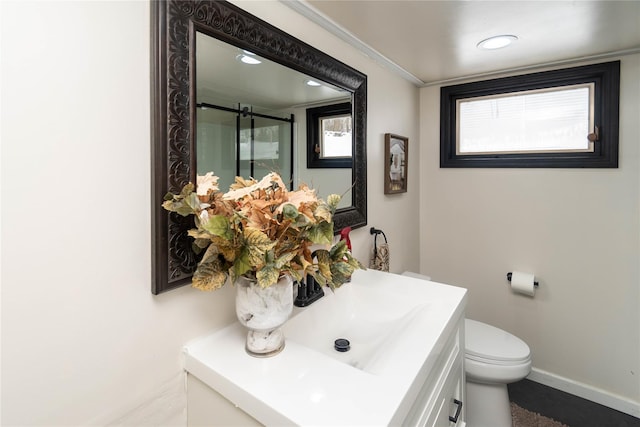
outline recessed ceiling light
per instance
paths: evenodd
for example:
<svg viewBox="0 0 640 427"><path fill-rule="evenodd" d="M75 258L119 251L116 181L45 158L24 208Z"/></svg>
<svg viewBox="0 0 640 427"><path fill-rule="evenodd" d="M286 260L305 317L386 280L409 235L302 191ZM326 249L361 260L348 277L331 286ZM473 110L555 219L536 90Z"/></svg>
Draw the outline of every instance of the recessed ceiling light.
<svg viewBox="0 0 640 427"><path fill-rule="evenodd" d="M518 39L515 35L500 35L498 36L491 37L481 41L477 45L478 48L490 50L497 49L505 47L509 45Z"/></svg>
<svg viewBox="0 0 640 427"><path fill-rule="evenodd" d="M236 57L236 58L242 62L246 64L254 65L262 63L261 62L261 61L254 57L245 54L241 54Z"/></svg>
<svg viewBox="0 0 640 427"><path fill-rule="evenodd" d="M309 86L317 87L322 85L321 84L315 81L311 80L307 80L306 83Z"/></svg>

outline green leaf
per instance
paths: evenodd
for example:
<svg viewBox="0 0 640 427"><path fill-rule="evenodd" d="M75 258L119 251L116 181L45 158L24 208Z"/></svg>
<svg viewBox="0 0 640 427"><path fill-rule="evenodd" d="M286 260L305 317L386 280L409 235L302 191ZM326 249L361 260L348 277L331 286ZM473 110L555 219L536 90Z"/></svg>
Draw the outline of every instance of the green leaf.
<svg viewBox="0 0 640 427"><path fill-rule="evenodd" d="M333 224L328 222L322 222L313 226L309 230L309 240L316 244L331 244L333 239Z"/></svg>
<svg viewBox="0 0 640 427"><path fill-rule="evenodd" d="M266 234L255 228L248 227L245 228L243 233L244 241L244 249L246 249L249 264L253 267L258 267L265 264L265 253L276 246L276 242L270 240Z"/></svg>
<svg viewBox="0 0 640 427"><path fill-rule="evenodd" d="M191 207L176 199L166 200L168 201L163 202L162 207L168 211L175 212L185 217L192 214L195 214L194 210Z"/></svg>
<svg viewBox="0 0 640 427"><path fill-rule="evenodd" d="M213 235L223 237L230 239L231 237L230 226L229 219L222 215L216 215L209 217L208 221L201 224L202 228Z"/></svg>
<svg viewBox="0 0 640 427"><path fill-rule="evenodd" d="M320 249L314 252L317 261L318 271L323 277L327 282L331 282L332 273L331 272L331 260L330 255L328 250Z"/></svg>
<svg viewBox="0 0 640 427"><path fill-rule="evenodd" d="M246 248L241 251L239 256L234 260L233 269L233 273L234 277L238 277L242 275L251 270L251 266Z"/></svg>
<svg viewBox="0 0 640 427"><path fill-rule="evenodd" d="M267 265L274 264L275 260L274 261L275 255L273 250L269 250L265 252L265 256L264 258L265 262Z"/></svg>
<svg viewBox="0 0 640 427"><path fill-rule="evenodd" d="M340 262L331 264L331 274L332 272L331 283L328 285L333 289L339 287L343 284L348 281L351 276L353 272L353 268L349 264L345 262Z"/></svg>
<svg viewBox="0 0 640 427"><path fill-rule="evenodd" d="M194 212L198 212L202 209L200 201L198 198L196 193L191 193L183 199L186 206L190 207Z"/></svg>
<svg viewBox="0 0 640 427"><path fill-rule="evenodd" d="M359 260L354 257L350 255L348 258L348 264L352 266L354 270L357 269L367 270L366 269L366 268Z"/></svg>
<svg viewBox="0 0 640 427"><path fill-rule="evenodd" d="M289 273L293 280L299 282L301 281L303 277L298 271L294 270L289 270Z"/></svg>
<svg viewBox="0 0 640 427"><path fill-rule="evenodd" d="M195 189L195 185L191 182L190 182L184 186L179 196L183 198L189 196L189 194L194 193Z"/></svg>
<svg viewBox="0 0 640 427"><path fill-rule="evenodd" d="M293 205L289 203L283 206L283 211L282 209L283 214L286 219L294 220L300 215L298 209Z"/></svg>
<svg viewBox="0 0 640 427"><path fill-rule="evenodd" d="M291 262L295 256L295 252L289 252L282 255L276 260L274 264L276 268L280 270Z"/></svg>
<svg viewBox="0 0 640 427"><path fill-rule="evenodd" d="M209 291L215 290L220 288L225 284L227 277L227 273L223 269L223 263L216 257L209 257L206 262L200 262L192 278L192 286L200 290Z"/></svg>
<svg viewBox="0 0 640 427"><path fill-rule="evenodd" d="M256 275L258 283L263 289L277 282L280 274L280 270L276 268L270 267L264 267L257 272Z"/></svg>
<svg viewBox="0 0 640 427"><path fill-rule="evenodd" d="M345 240L340 240L332 247L330 251L331 259L336 260L342 259L348 252L349 251Z"/></svg>
<svg viewBox="0 0 640 427"><path fill-rule="evenodd" d="M325 286L327 285L327 281L325 277L321 274L315 273L310 273L311 275L316 281L320 286Z"/></svg>
<svg viewBox="0 0 640 427"><path fill-rule="evenodd" d="M290 225L296 229L300 229L307 226L312 223L311 222L310 220L306 215L300 214L295 218L295 221Z"/></svg>
<svg viewBox="0 0 640 427"><path fill-rule="evenodd" d="M269 286L277 281L282 273L283 270L287 270L294 276L300 276L294 271L288 269L290 268L289 264L296 255L294 252L289 252L282 255L274 261L273 258L273 251L269 250L266 254L265 258L267 263L257 271L256 275L259 284L263 287Z"/></svg>
<svg viewBox="0 0 640 427"><path fill-rule="evenodd" d="M211 242L208 239L204 245L201 240L197 240L192 243L192 250L193 250L195 254L200 254L203 250L204 249L208 247Z"/></svg>

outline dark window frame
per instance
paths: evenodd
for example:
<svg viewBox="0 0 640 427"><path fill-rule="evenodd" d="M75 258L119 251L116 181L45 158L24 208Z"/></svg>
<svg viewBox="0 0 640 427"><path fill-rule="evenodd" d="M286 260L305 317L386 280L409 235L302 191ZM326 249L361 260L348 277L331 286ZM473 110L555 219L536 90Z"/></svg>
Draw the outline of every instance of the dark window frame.
<svg viewBox="0 0 640 427"><path fill-rule="evenodd" d="M441 92L440 127L440 168L618 168L620 72L620 61L603 63L569 68L442 87ZM595 83L594 114L594 123L598 131L598 139L595 144L594 152L569 153L561 152L468 154L462 155L456 153L456 106L458 100L500 94L512 93L529 90L567 86L582 83Z"/></svg>
<svg viewBox="0 0 640 427"><path fill-rule="evenodd" d="M306 109L307 131L307 169L322 168L352 168L353 162L353 157L333 158L321 158L316 151L316 145L321 144L320 137L321 127L320 120L328 118L332 116L340 116L349 114L353 116L351 102L340 103L311 108ZM352 154L353 152L353 139L352 137Z"/></svg>

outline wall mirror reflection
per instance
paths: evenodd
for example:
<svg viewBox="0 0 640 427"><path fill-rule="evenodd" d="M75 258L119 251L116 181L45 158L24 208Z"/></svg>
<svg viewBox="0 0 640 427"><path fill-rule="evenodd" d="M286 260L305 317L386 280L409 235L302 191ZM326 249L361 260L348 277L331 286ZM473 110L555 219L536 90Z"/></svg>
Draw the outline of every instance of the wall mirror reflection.
<svg viewBox="0 0 640 427"><path fill-rule="evenodd" d="M277 63L247 50L239 48L197 31L196 36L196 86L197 108L196 163L199 176L211 171L220 177L220 188L228 188L236 176L252 176L259 179L270 171L276 171L293 186L303 181L317 188L317 183L325 183L318 190L323 198L332 193L341 194L350 189L344 185L344 180L332 180L331 171L326 171L322 174L308 174L306 165L299 154L304 152L306 134L300 134L299 130L307 126L305 112L309 107L347 101L348 109L346 116L351 123L350 92ZM353 142L349 127L348 142L349 162ZM351 171L347 171L342 178L350 179Z"/></svg>
<svg viewBox="0 0 640 427"><path fill-rule="evenodd" d="M198 260L191 248L191 241L186 232L192 225L189 220L166 212L160 207L166 192L178 192L188 182L195 182L197 175L213 172L220 177L220 187L228 186L236 175L260 177L273 169L289 179L294 187L303 182L313 186L322 197L332 193L346 194L334 217L335 232L347 226L354 228L366 226L366 76L358 71L235 6L225 1L182 2L178 0L152 1L152 235L153 239L152 292L157 294L189 283ZM307 169L306 109L337 103L351 103L351 167L332 170Z"/></svg>

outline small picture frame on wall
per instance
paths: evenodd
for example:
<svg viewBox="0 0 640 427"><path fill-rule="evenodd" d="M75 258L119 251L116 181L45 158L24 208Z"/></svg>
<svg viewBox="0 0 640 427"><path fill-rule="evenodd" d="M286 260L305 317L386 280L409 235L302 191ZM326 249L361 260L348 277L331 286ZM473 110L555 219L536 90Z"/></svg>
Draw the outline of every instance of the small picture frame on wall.
<svg viewBox="0 0 640 427"><path fill-rule="evenodd" d="M407 191L408 169L408 138L390 133L385 133L385 167L384 194L389 194L402 193Z"/></svg>

